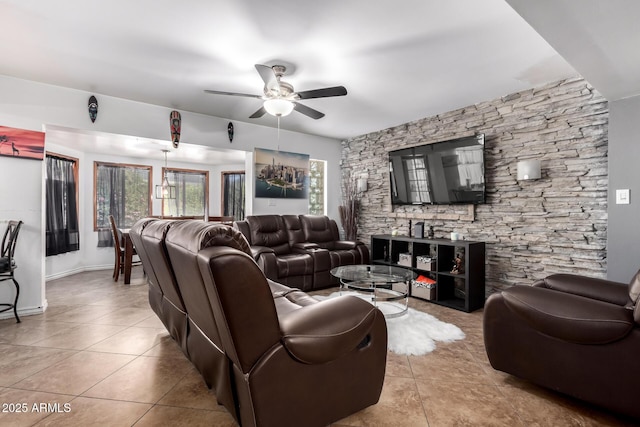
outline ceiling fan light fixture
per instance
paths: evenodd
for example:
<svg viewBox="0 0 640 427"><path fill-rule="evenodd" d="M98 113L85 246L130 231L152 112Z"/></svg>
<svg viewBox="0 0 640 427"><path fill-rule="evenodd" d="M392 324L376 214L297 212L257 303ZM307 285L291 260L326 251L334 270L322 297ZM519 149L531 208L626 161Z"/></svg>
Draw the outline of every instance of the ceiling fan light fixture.
<svg viewBox="0 0 640 427"><path fill-rule="evenodd" d="M294 103L286 99L278 98L264 100L263 108L270 114L274 116L287 116L294 110Z"/></svg>

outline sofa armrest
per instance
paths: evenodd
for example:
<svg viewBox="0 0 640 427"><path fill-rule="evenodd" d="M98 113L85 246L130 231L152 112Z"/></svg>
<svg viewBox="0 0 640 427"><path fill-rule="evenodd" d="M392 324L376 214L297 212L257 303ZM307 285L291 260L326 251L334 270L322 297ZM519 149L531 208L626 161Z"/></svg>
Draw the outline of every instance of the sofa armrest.
<svg viewBox="0 0 640 427"><path fill-rule="evenodd" d="M501 292L505 304L510 310L528 323L531 328L543 334L565 341L580 344L605 344L619 340L627 335L634 327L632 311L622 306L581 296L538 287L518 285Z"/></svg>
<svg viewBox="0 0 640 427"><path fill-rule="evenodd" d="M543 279L538 281L533 284L534 287L542 287L566 293L580 296L623 306L630 302L628 285L603 279L570 274L553 274Z"/></svg>
<svg viewBox="0 0 640 427"><path fill-rule="evenodd" d="M291 246L293 252L296 253L307 253L312 250L314 249L318 249L320 248L318 244L317 243L303 242L301 243L296 243Z"/></svg>
<svg viewBox="0 0 640 427"><path fill-rule="evenodd" d="M257 260L260 255L268 253L274 253L275 255L275 251L271 248L266 246L251 246L250 249L251 249L251 253L254 259Z"/></svg>
<svg viewBox="0 0 640 427"><path fill-rule="evenodd" d="M322 248L316 243L297 243L292 246L293 253L305 253L311 255L313 259L314 265L314 272L320 272L327 271L331 269L331 260L329 250Z"/></svg>
<svg viewBox="0 0 640 427"><path fill-rule="evenodd" d="M354 241L347 241L339 240L334 242L334 249L339 250L345 250L356 249L358 242Z"/></svg>
<svg viewBox="0 0 640 427"><path fill-rule="evenodd" d="M371 304L354 296L344 296L332 298L298 309L282 317L280 323L283 344L290 354L298 361L309 364L316 364L325 363L336 359L356 349L367 337L377 316L382 316L381 312Z"/></svg>
<svg viewBox="0 0 640 427"><path fill-rule="evenodd" d="M273 280L277 280L278 278L277 258L275 252L272 248L263 246L251 246L251 252L254 259L266 277Z"/></svg>

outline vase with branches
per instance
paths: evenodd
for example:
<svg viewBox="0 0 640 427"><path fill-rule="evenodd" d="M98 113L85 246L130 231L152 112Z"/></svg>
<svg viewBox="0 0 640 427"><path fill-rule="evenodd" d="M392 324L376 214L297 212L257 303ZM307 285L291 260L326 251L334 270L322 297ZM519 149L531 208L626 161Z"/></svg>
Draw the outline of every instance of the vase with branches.
<svg viewBox="0 0 640 427"><path fill-rule="evenodd" d="M357 238L358 225L360 206L360 196L357 190L356 180L352 179L350 172L346 172L343 177L342 184L342 203L339 207L340 220L344 231L346 240L355 241Z"/></svg>

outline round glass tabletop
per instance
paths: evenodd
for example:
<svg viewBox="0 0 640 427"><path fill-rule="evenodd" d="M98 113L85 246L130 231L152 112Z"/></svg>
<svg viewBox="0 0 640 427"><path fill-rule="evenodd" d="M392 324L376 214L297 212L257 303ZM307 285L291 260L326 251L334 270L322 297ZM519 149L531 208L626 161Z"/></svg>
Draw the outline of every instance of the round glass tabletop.
<svg viewBox="0 0 640 427"><path fill-rule="evenodd" d="M343 281L365 281L371 283L393 283L409 281L416 277L414 272L406 268L383 265L347 265L334 268L329 273Z"/></svg>

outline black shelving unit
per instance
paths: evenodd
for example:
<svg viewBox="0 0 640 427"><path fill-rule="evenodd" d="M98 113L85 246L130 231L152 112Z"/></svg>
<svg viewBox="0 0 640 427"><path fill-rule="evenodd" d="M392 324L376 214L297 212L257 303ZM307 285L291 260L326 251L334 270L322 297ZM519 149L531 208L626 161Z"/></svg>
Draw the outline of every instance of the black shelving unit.
<svg viewBox="0 0 640 427"><path fill-rule="evenodd" d="M371 239L371 263L376 264L399 266L412 269L419 275L424 275L436 281L436 288L435 297L427 300L434 303L467 312L471 312L484 307L485 295L485 243L465 240L431 239L412 238L407 236L373 235ZM418 266L417 257L429 257L435 261L426 268ZM410 254L410 266L399 264L400 254ZM456 257L461 257L463 262L459 264L459 270L454 270Z"/></svg>

